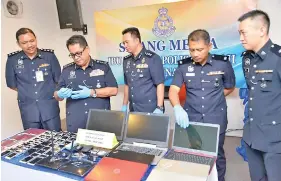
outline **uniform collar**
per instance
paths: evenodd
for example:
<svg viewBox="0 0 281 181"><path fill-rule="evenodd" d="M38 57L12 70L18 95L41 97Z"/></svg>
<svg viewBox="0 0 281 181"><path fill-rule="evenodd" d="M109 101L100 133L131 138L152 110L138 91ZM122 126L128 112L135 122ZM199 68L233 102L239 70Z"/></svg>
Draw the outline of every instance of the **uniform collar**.
<svg viewBox="0 0 281 181"><path fill-rule="evenodd" d="M133 60L137 61L139 59L142 57L146 49L144 48L146 47L143 47L139 54L135 57L133 55Z"/></svg>
<svg viewBox="0 0 281 181"><path fill-rule="evenodd" d="M95 64L96 64L96 61L90 58L90 61L87 68L90 67L93 69ZM82 67L76 64L75 65L75 70L80 69L78 68L82 69Z"/></svg>
<svg viewBox="0 0 281 181"><path fill-rule="evenodd" d="M212 56L209 52L208 58L205 65L208 64L210 64L212 66L213 63ZM197 65L202 65L199 63L195 63L197 62L192 61L192 64Z"/></svg>
<svg viewBox="0 0 281 181"><path fill-rule="evenodd" d="M271 47L273 44L271 40L269 39L267 42L256 54L257 55L262 59L260 60L264 60L269 52Z"/></svg>
<svg viewBox="0 0 281 181"><path fill-rule="evenodd" d="M37 58L37 57L41 59L45 56L43 55L41 50L37 48L37 54L35 55L33 59ZM24 52L23 50L21 53L21 57L19 58L24 59L30 59Z"/></svg>
<svg viewBox="0 0 281 181"><path fill-rule="evenodd" d="M206 64L210 64L212 67L213 64L213 60L214 62L213 57L209 52L208 58Z"/></svg>

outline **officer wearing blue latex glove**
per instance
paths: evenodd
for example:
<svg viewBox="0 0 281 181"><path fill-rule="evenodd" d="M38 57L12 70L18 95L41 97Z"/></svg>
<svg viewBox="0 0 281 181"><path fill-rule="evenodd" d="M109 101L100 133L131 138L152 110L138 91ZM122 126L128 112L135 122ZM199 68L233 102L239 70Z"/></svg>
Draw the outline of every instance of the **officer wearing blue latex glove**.
<svg viewBox="0 0 281 181"><path fill-rule="evenodd" d="M186 129L188 120L205 123L218 124L220 125L220 131L217 162L218 178L219 181L225 181L224 176L226 172L226 161L223 148L225 137L225 131L227 127L227 108L225 96L229 95L235 89L235 78L234 71L228 56L209 54L212 47L209 33L205 30L198 29L192 32L188 37L189 50L191 57L178 61L179 65L174 74L174 77L169 90L169 98L174 108L177 124ZM186 87L186 99L183 108L178 105L180 105L178 92L184 83Z"/></svg>
<svg viewBox="0 0 281 181"><path fill-rule="evenodd" d="M77 86L81 89L83 90L73 91L71 97L73 99L81 99L90 97L91 93L91 89L90 89L85 86L78 85L80 86Z"/></svg>
<svg viewBox="0 0 281 181"><path fill-rule="evenodd" d="M163 114L163 111L159 108L158 107L152 112L155 114Z"/></svg>
<svg viewBox="0 0 281 181"><path fill-rule="evenodd" d="M72 90L68 88L61 88L57 93L58 97L62 99L69 98L72 94Z"/></svg>
<svg viewBox="0 0 281 181"><path fill-rule="evenodd" d="M127 105L123 105L121 111L126 112L127 112Z"/></svg>
<svg viewBox="0 0 281 181"><path fill-rule="evenodd" d="M68 88L72 90L70 97L66 101L66 116L67 130L71 132L77 132L78 128L85 129L87 121L88 115L90 109L94 109L111 110L110 97L116 95L118 91L118 86L115 78L108 63L104 61L92 59L90 55L90 49L86 40L82 35L74 35L67 40L66 45L70 53L69 55L73 60L73 62L66 65L64 67L54 95L58 101L63 101L62 97L69 96L69 92L64 92L64 88Z"/></svg>
<svg viewBox="0 0 281 181"><path fill-rule="evenodd" d="M189 125L189 118L187 112L183 110L185 109L181 108L183 107L179 105L175 105L174 107L174 111L176 119L177 124L181 126L183 128L187 128Z"/></svg>

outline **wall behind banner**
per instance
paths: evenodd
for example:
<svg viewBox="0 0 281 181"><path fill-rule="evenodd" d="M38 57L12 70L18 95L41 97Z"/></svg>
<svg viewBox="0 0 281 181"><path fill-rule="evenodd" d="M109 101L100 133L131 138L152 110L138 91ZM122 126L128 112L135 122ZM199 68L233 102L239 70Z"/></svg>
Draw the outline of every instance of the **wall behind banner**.
<svg viewBox="0 0 281 181"><path fill-rule="evenodd" d="M63 65L69 63L71 61L68 56L68 52L65 46L65 41L72 35L77 33L67 30L59 30L59 23L55 1L47 0L22 0L24 7L24 13L22 19L14 19L5 17L3 11L1 11L2 35L2 45L1 64L2 68L1 75L1 85L2 89L1 96L2 99L1 132L2 139L23 129L22 126L16 98L16 92L10 90L6 87L5 76L5 66L7 58L7 54L18 49L16 44L15 33L20 27L28 27L34 30L37 36L39 48L49 48L54 49L57 56L62 66ZM147 5L159 3L171 2L173 1L157 0L144 0L140 1L122 0L105 0L101 1L85 0L81 0L82 11L84 21L88 26L88 34L86 37L90 46L92 56L97 55L95 44L95 27L93 17L93 12L109 9L117 9L121 8ZM278 44L281 44L281 33L280 15L281 0L260 0L258 3L258 8L267 12L270 16L272 23L270 34L273 41ZM242 128L243 110L242 103L237 94L237 90L227 98L228 104L229 123L228 128L233 129ZM118 95L112 99L112 108L116 110L120 109L123 97L123 87L121 86ZM65 102L60 102L61 113L61 117L65 119ZM167 112L173 119L173 110L167 101ZM233 132L234 135L239 135L242 133Z"/></svg>

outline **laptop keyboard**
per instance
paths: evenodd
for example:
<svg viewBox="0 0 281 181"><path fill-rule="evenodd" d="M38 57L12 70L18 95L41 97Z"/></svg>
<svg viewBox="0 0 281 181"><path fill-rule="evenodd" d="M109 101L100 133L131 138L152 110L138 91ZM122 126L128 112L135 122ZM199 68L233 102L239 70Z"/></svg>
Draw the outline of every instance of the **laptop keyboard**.
<svg viewBox="0 0 281 181"><path fill-rule="evenodd" d="M147 154L149 155L160 156L163 152L164 151L159 149L153 148L142 147L130 145L122 145L118 147L117 150L127 151L131 151L139 153Z"/></svg>
<svg viewBox="0 0 281 181"><path fill-rule="evenodd" d="M214 161L214 158L212 158L196 155L186 153L176 152L173 150L172 150L168 152L166 156L165 154L165 158L174 160L185 161L189 162L202 164L207 165L211 165L212 161Z"/></svg>

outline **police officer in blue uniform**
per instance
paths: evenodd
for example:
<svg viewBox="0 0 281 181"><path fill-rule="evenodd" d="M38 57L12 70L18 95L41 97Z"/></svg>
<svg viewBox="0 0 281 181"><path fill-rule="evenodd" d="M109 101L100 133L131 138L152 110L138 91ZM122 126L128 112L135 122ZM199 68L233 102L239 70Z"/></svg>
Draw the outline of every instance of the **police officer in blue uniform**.
<svg viewBox="0 0 281 181"><path fill-rule="evenodd" d="M61 67L53 51L49 49L38 49L36 36L32 30L28 28L21 28L16 33L17 43L22 50L8 54L8 59L6 65L6 82L8 87L18 92L18 102L24 129L33 128L39 128L59 131L61 128L61 122L59 114L60 111L58 103L53 96L54 90L61 74Z"/></svg>
<svg viewBox="0 0 281 181"><path fill-rule="evenodd" d="M189 124L189 120L196 122L211 123L220 125L220 131L218 152L217 165L218 175L219 181L223 181L226 170L226 161L223 146L225 138L225 133L227 126L227 106L225 96L229 95L235 88L235 77L233 69L228 56L217 55L213 55L208 52L213 48L210 42L210 37L207 31L199 29L192 32L188 37L189 49L191 57L179 61L179 66L176 71L169 91L169 98L174 108L176 121L181 127L186 128ZM186 85L186 100L184 108L181 107L178 94L183 83Z"/></svg>
<svg viewBox="0 0 281 181"><path fill-rule="evenodd" d="M270 39L268 33L269 33L270 21L269 17L265 12L258 10L253 10L241 16L238 20L240 23L239 27L240 39L243 45L246 50L243 54L243 70L249 91L248 96L249 97L248 104L248 120L244 126L243 139L245 142L247 156L251 179L253 181L281 181L281 47L273 43Z"/></svg>
<svg viewBox="0 0 281 181"><path fill-rule="evenodd" d="M123 67L125 84L124 95L122 110L126 112L128 103L129 101L129 110L133 112L144 112L162 114L164 113L164 70L160 56L153 52L145 49L146 48L142 46L140 33L138 29L134 27L125 29L122 33L123 37L123 43L126 49L130 54L123 59Z"/></svg>
<svg viewBox="0 0 281 181"><path fill-rule="evenodd" d="M54 94L57 100L61 101L66 98L66 112L67 130L71 132L77 132L78 128L85 129L88 116L89 109L99 109L110 110L110 97L117 95L118 90L118 86L115 78L108 63L100 60L95 60L91 58L89 54L90 50L87 42L85 38L81 35L74 35L67 40L66 45L70 53L69 56L75 61L64 66L57 88L57 90Z"/></svg>

